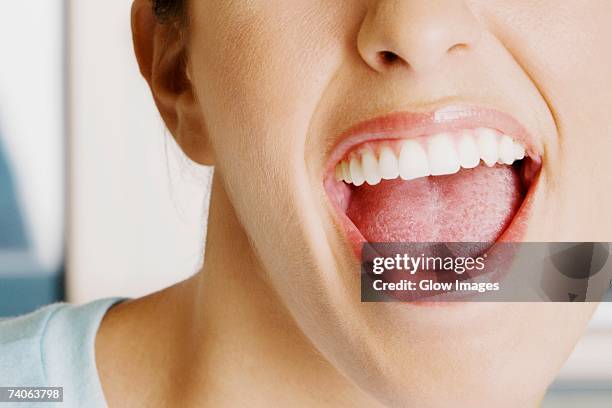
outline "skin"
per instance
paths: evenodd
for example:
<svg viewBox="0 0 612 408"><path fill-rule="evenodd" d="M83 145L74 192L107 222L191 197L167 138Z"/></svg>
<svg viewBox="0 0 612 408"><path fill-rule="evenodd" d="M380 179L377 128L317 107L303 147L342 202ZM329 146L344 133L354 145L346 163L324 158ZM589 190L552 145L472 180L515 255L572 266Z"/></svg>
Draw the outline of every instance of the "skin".
<svg viewBox="0 0 612 408"><path fill-rule="evenodd" d="M610 73L612 69L612 2L601 0L577 3L548 0L440 0L262 1L193 1L189 8L189 30L178 24L157 24L146 0L135 0L132 17L135 47L139 64L167 126L186 154L196 162L215 166L205 263L199 273L189 280L146 298L126 302L112 309L104 320L96 341L97 365L109 406L270 406L390 406L443 407L459 402L466 406L536 406L582 333L596 304L472 303L430 308L393 304L360 304L358 265L340 228L333 222L333 212L322 185L326 160L339 133L358 121L398 110L427 111L453 103L469 103L500 108L521 121L544 147L544 161L526 241L612 241L612 192L606 187L612 180L612 127L607 118L612 107ZM394 65L382 64L376 54L389 50L400 57Z"/></svg>

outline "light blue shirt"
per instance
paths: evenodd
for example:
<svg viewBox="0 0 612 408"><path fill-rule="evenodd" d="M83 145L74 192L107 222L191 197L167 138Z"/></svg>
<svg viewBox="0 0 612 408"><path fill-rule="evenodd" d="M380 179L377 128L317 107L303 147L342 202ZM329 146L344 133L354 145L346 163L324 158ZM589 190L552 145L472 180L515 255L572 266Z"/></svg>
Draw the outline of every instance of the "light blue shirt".
<svg viewBox="0 0 612 408"><path fill-rule="evenodd" d="M123 299L114 298L96 301L82 306L74 306L63 303L50 305L28 315L20 317L0 320L0 386L11 387L63 387L64 403L18 403L12 404L0 403L0 407L81 407L93 408L106 406L95 362L94 345L96 335L102 319L110 307Z"/></svg>

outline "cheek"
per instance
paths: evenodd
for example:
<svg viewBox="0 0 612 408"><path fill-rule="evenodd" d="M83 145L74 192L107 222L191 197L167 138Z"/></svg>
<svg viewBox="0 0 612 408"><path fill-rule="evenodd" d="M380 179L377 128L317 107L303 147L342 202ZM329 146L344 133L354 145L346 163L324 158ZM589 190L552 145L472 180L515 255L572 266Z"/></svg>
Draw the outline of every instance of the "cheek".
<svg viewBox="0 0 612 408"><path fill-rule="evenodd" d="M304 135L288 133L295 130L287 122L305 122L314 109L328 78L332 75L339 47L332 22L336 13L329 5L323 7L322 2L303 2L291 1L283 6L254 1L248 7L243 4L232 6L233 2L228 5L218 5L216 9L195 10L193 25L191 61L197 74L198 94L202 103L206 119L214 126L223 127L228 123L233 123L232 130L238 130L251 137L253 131L284 132L283 137L274 141L276 145L284 143L290 145ZM223 136L222 143L228 143L227 139Z"/></svg>
<svg viewBox="0 0 612 408"><path fill-rule="evenodd" d="M214 2L206 7L195 3L192 24L190 61L195 75L196 89L216 157L217 167L235 200L236 209L248 229L250 221L261 221L277 215L279 202L285 200L291 209L289 192L303 172L305 143L312 116L328 82L340 60L342 48L337 32L344 29L333 23L341 20L338 16L338 5L327 1L305 2L291 0L287 2ZM275 191L275 197L261 197L261 191Z"/></svg>
<svg viewBox="0 0 612 408"><path fill-rule="evenodd" d="M612 239L612 213L608 210L612 205L612 191L608 188L612 183L612 162L609 157L612 150L612 127L609 120L612 109L612 55L612 27L609 23L612 18L612 2L589 1L584 14L576 13L573 20L569 21L576 29L558 30L567 34L554 41L559 48L550 61L551 80L551 99L557 114L560 135L558 166L561 170L559 192L561 202L566 203L561 219L575 218L578 222L564 234L567 239L590 241L608 241ZM554 47L552 39L545 46Z"/></svg>
<svg viewBox="0 0 612 408"><path fill-rule="evenodd" d="M608 159L612 148L612 128L609 119L612 108L612 24L612 2L605 0L595 0L587 2L560 2L549 0L532 1L520 0L495 0L482 5L499 31L499 36L531 78L548 104L557 126L558 137L547 146L549 190L550 211L557 213L548 219L565 219L573 222L550 227L558 240L607 241L612 240L612 213L608 210L612 204L612 192L603 186L612 185L612 161Z"/></svg>
<svg viewBox="0 0 612 408"><path fill-rule="evenodd" d="M331 23L343 20L336 15L339 2L289 0L285 2L218 2L205 8L196 1L193 15L190 57L196 90L216 159L216 173L221 177L237 216L266 271L272 275L274 286L289 305L306 295L292 288L301 285L313 287L318 271L303 261L312 257L308 252L314 244L307 236L319 221L306 218L312 215L313 196L306 189L304 152L311 119L341 57L342 47L336 31L345 29ZM312 296L309 300L316 303L318 298ZM287 275L286 270L297 271ZM242 3L239 9L234 3ZM314 262L324 262L317 258Z"/></svg>

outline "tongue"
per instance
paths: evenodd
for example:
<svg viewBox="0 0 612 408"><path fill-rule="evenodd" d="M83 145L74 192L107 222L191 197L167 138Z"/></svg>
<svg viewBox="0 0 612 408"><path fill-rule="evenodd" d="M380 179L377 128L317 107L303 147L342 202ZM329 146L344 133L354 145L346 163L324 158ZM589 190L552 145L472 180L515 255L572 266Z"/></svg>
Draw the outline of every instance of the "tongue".
<svg viewBox="0 0 612 408"><path fill-rule="evenodd" d="M409 181L397 180L385 181L375 186L364 185L353 189L347 214L366 239L370 242L491 242L495 241L511 221L522 201L521 181L516 171L510 166L498 166L491 168L481 166L471 170L463 170L451 176L430 177Z"/></svg>

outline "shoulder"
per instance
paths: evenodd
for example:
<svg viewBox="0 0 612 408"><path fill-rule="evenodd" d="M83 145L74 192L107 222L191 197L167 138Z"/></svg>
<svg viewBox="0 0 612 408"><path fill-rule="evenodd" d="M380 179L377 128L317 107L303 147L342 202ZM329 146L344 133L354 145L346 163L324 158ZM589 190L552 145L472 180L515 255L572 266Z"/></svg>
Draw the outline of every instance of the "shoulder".
<svg viewBox="0 0 612 408"><path fill-rule="evenodd" d="M100 322L110 307L121 299L105 299L80 306L74 306L63 303L48 306L25 316L0 320L0 386L35 386L64 387L64 401L83 402L85 397L102 398L95 363L94 350L95 338Z"/></svg>
<svg viewBox="0 0 612 408"><path fill-rule="evenodd" d="M50 318L65 305L59 304L54 304L27 315L15 318L0 320L0 385L20 385L45 384L42 361L41 342L46 327Z"/></svg>

